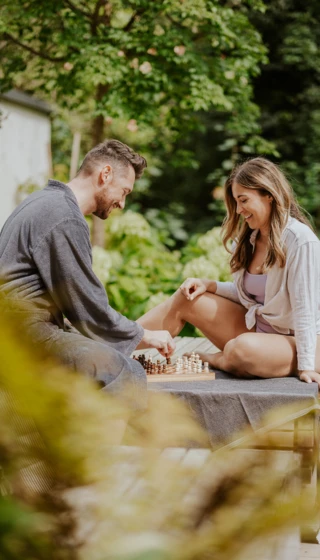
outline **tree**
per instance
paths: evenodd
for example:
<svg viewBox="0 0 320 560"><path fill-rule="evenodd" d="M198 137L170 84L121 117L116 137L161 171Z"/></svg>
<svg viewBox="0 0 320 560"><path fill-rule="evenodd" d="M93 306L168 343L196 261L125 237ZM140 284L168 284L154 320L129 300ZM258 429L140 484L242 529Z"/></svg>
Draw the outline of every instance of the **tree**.
<svg viewBox="0 0 320 560"><path fill-rule="evenodd" d="M319 52L320 42L320 3L316 0L311 0L307 3L297 0L284 0L280 2L275 0L270 2L269 9L263 17L251 14L253 22L262 34L269 51L269 64L263 67L261 75L255 82L255 100L261 109L261 123L263 136L275 144L279 153L278 160L287 172L301 203L314 216L316 228L320 229L320 196L319 192L320 172L320 112L319 108L320 86Z"/></svg>
<svg viewBox="0 0 320 560"><path fill-rule="evenodd" d="M320 3L315 0L305 3L300 0L269 1L266 12L249 11L250 21L261 34L268 51L269 62L261 66L261 73L253 81L253 99L261 111L255 125L260 127L258 136L246 135L246 126L237 126L237 120L231 121L213 110L203 115L204 129L195 135L188 135L175 145L176 152L190 150L201 169L188 169L169 170L162 179L171 186L176 182L184 185L183 193L189 204L187 220L200 231L221 223L221 200L209 200L208 181L214 187L222 184L226 174L235 162L244 158L261 154L271 158L285 170L303 207L311 213L317 230L320 231L320 113L319 108L320 86L319 56L320 38ZM149 201L151 206L159 204L162 193L154 189L158 199Z"/></svg>
<svg viewBox="0 0 320 560"><path fill-rule="evenodd" d="M216 109L228 115L230 123L238 127L245 126L249 133L254 131L259 111L252 101L251 78L259 72L259 66L265 59L265 51L259 34L249 22L248 13L252 10L264 10L262 0L222 2L215 0L165 0L161 3L144 0L4 0L0 8L0 31L2 70L0 85L1 91L21 84L29 91L42 91L52 99L72 111L81 109L92 116L91 139L93 146L103 139L106 118L119 117L141 123L157 124L160 138L162 130L170 130L174 137L195 126L195 113ZM93 241L101 243L96 230Z"/></svg>

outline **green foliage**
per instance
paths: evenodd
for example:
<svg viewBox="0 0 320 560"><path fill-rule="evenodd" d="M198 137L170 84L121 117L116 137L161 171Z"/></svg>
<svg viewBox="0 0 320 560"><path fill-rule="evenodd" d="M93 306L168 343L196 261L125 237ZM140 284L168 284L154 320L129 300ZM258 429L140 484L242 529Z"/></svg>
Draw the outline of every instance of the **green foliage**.
<svg viewBox="0 0 320 560"><path fill-rule="evenodd" d="M265 139L274 143L278 153L279 162L287 173L302 206L312 214L315 220L316 227L320 228L319 204L320 158L320 115L318 102L320 93L319 79L320 15L320 4L316 0L312 0L304 4L297 0L287 0L280 2L274 1L269 2L268 10L263 17L251 13L251 19L262 34L269 51L269 63L262 68L262 72L255 85L255 100L261 109L261 118L262 134Z"/></svg>
<svg viewBox="0 0 320 560"><path fill-rule="evenodd" d="M219 202L210 198L208 183L214 188L222 185L231 168L239 161L259 154L270 158L280 164L288 176L302 206L312 214L317 229L320 229L319 160L320 133L319 96L320 3L316 0L304 3L299 0L272 0L266 4L266 12L250 10L248 16L255 29L260 33L267 48L269 61L265 61L260 66L261 73L249 82L253 85L252 97L254 104L248 112L248 98L243 98L244 107L233 113L234 117L228 119L213 109L202 116L202 130L194 132L177 141L173 151L190 150L195 156L200 165L198 170L165 168L162 178L153 184L154 191L160 190L160 183L168 184L175 201L184 200L187 208L187 231L204 231L213 225L219 224L221 216ZM161 194L149 203L160 206L165 203Z"/></svg>
<svg viewBox="0 0 320 560"><path fill-rule="evenodd" d="M43 553L43 549L48 549L49 545L48 541L41 532L41 528L44 524L44 519L30 508L9 496L0 495L0 551L1 557L7 560L17 560L22 557L26 560L32 560L35 558L44 558ZM37 539L33 538L37 532Z"/></svg>
<svg viewBox="0 0 320 560"><path fill-rule="evenodd" d="M266 51L257 32L248 19L250 11L263 11L263 3L259 0L244 1L232 7L215 0L150 2L146 0L111 0L106 3L95 0L83 3L79 0L41 0L3 0L0 9L0 31L2 66L0 77L0 91L13 87L21 87L30 92L41 92L51 101L93 121L100 116L109 123L112 118L139 126L151 125L155 131L152 148L167 151L168 139L171 146L176 137L200 125L196 113L214 109L225 115L230 126L235 122L246 129L245 135L257 131L256 121L259 112L252 102L251 78L257 75L261 63L266 60ZM92 142L97 135L97 129L92 131ZM103 135L103 121L98 136Z"/></svg>
<svg viewBox="0 0 320 560"><path fill-rule="evenodd" d="M95 110L114 117L129 113L150 121L150 114L170 101L173 106L172 114L177 115L185 108L193 110L206 110L214 105L223 109L232 109L237 98L246 91L247 83L231 81L235 77L248 76L258 71L258 65L264 54L259 36L248 22L246 2L241 9L232 10L216 2L204 0L196 4L171 0L160 4L138 1L123 2L119 0L109 2L107 6L95 1L86 2L86 7L64 0L54 2L29 0L24 2L22 11L20 2L3 2L0 14L1 29L5 43L3 57L5 72L2 78L3 87L15 81L17 72L7 57L15 45L16 58L22 62L17 67L30 70L31 63L36 87L48 92L54 91L64 97L60 100L70 106L86 101L86 97L100 84L106 86L108 91L98 103ZM261 2L251 2L251 8L261 8ZM216 58L218 64L212 64L212 57Z"/></svg>
<svg viewBox="0 0 320 560"><path fill-rule="evenodd" d="M208 278L213 280L226 281L231 280L230 268L229 264L230 256L223 246L221 239L221 227L215 227L203 235L196 235L191 238L189 244L182 250L184 266L182 274L183 278L192 277Z"/></svg>
<svg viewBox="0 0 320 560"><path fill-rule="evenodd" d="M158 233L160 241L168 247L175 247L177 243L181 244L182 242L186 242L188 238L188 235L185 229L185 209L183 204L168 203L168 209L164 210L153 208L148 209L144 214L144 216L147 220Z"/></svg>
<svg viewBox="0 0 320 560"><path fill-rule="evenodd" d="M139 214L129 210L125 213L113 212L106 222L106 250L94 247L93 254L93 268L100 279L106 286L111 305L132 319L136 319L144 313L151 296L161 293L167 296L173 293L178 287L181 281L181 274L182 266L180 262L180 254L177 250L170 252L162 243L156 230Z"/></svg>
<svg viewBox="0 0 320 560"><path fill-rule="evenodd" d="M147 0L111 0L107 2L72 0L3 0L0 9L0 30L2 71L0 75L0 92L14 86L44 96L56 108L53 123L53 154L55 175L61 180L68 178L72 132L80 129L82 133L82 155L106 136L113 136L128 143L147 157L149 165L143 178L137 183L135 197L141 211L152 210L158 220L167 221L163 213L169 201L186 208L176 224L173 216L168 222L170 233L162 241L167 244L175 242L178 247L186 240L185 231L205 231L219 222L221 212L213 207L207 180L208 175L215 173L217 184L223 180L225 169L221 172L221 160L230 160L229 151L221 157L214 156L218 128L204 149L212 160L210 167L195 175L205 156L194 149L194 135L208 128L206 116L210 115L210 127L221 127L228 140L236 140L235 150L274 151L273 145L260 137L259 107L253 103L252 82L266 61L266 50L255 27L249 20L252 13L264 13L264 3L260 0L248 0L226 4L215 0L151 2Z"/></svg>
<svg viewBox="0 0 320 560"><path fill-rule="evenodd" d="M220 280L226 280L230 278L228 262L229 257L222 245L220 237L220 228L214 228L205 235L198 235L191 239L182 252L169 250L163 243L163 235L148 223L142 215L129 210L124 213L114 211L106 222L106 249L94 247L93 252L93 267L97 275L106 288L111 305L130 318L136 319L145 312L163 301L175 291L186 277L190 276L205 277Z"/></svg>
<svg viewBox="0 0 320 560"><path fill-rule="evenodd" d="M37 184L33 184L35 183L28 181L19 185L18 186L15 195L15 201L17 205L21 203L26 197L34 192L38 191L41 187Z"/></svg>

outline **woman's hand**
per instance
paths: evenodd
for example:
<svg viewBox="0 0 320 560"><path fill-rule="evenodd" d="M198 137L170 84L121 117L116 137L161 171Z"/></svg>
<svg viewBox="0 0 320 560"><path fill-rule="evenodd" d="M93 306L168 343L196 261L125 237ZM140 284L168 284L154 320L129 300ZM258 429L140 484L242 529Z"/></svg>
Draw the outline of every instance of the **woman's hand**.
<svg viewBox="0 0 320 560"><path fill-rule="evenodd" d="M197 278L187 278L180 287L180 289L184 296L190 301L194 300L194 299L202 294L207 291L207 286L205 281L201 279Z"/></svg>
<svg viewBox="0 0 320 560"><path fill-rule="evenodd" d="M319 388L320 386L320 374L314 371L307 370L303 370L298 372L298 376L300 380L305 382L310 383L314 382L318 383Z"/></svg>

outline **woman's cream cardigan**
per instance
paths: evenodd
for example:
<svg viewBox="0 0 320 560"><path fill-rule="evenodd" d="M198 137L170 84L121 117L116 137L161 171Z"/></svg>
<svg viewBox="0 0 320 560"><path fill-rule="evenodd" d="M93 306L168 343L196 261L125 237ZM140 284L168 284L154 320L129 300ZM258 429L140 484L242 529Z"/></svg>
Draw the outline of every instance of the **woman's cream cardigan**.
<svg viewBox="0 0 320 560"><path fill-rule="evenodd" d="M289 335L293 330L296 342L298 363L298 370L314 370L317 338L316 334L320 334L320 241L309 227L295 219L290 217L283 233L283 240L287 250L286 263L282 269L276 264L268 271L264 305L260 304L248 296L244 290L243 285L244 269L234 273L234 282L217 282L217 289L216 294L242 304L248 310L245 317L247 329L251 330L256 322L256 315L261 315L280 334ZM250 240L254 248L258 230L253 230Z"/></svg>

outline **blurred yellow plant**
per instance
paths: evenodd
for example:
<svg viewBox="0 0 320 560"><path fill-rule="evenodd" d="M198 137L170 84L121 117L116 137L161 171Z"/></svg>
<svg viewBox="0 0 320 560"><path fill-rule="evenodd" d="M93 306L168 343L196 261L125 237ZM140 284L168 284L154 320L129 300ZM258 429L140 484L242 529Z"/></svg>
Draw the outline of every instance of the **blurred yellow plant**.
<svg viewBox="0 0 320 560"><path fill-rule="evenodd" d="M150 392L148 407L143 411L133 411L128 393L118 398L99 391L94 382L62 368L31 345L23 336L23 322L10 319L2 301L0 327L0 461L4 476L0 501L0 557L10 560L52 560L161 559L201 560L208 557L221 560L258 558L248 553L253 546L263 549L270 535L282 532L314 514L303 493L289 482L297 478L294 467L286 473L287 491L283 494L283 478L275 468L276 460L272 452L262 451L254 455L238 450L206 451L206 463L174 461L172 457L182 455L181 448L193 446L208 448L208 438L192 417L186 406L165 394ZM123 422L127 428L122 438Z"/></svg>

